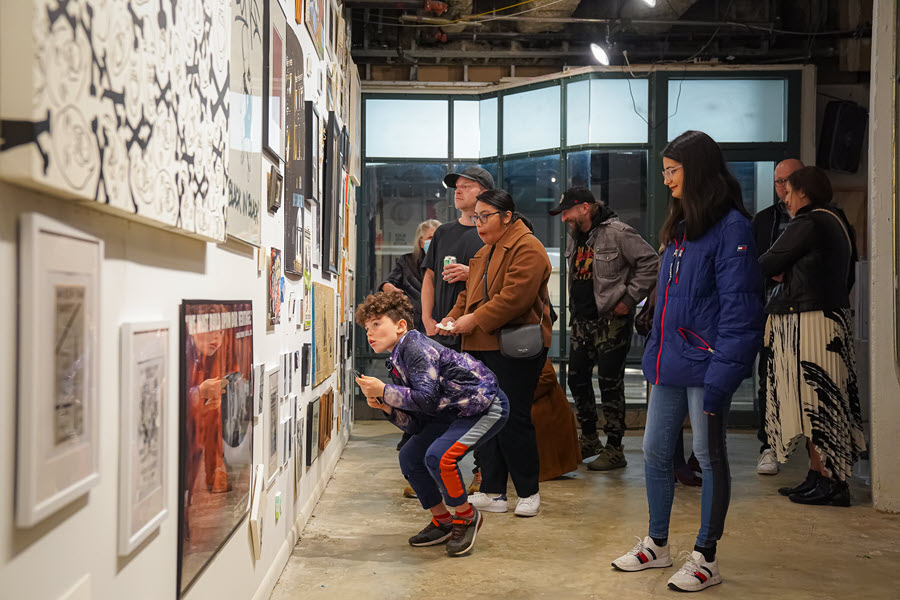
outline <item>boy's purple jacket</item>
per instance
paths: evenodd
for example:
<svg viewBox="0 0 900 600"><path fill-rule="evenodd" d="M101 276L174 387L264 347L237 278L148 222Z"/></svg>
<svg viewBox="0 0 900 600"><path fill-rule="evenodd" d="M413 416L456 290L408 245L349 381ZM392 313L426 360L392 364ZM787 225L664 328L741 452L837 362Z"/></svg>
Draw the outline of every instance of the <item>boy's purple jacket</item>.
<svg viewBox="0 0 900 600"><path fill-rule="evenodd" d="M456 352L430 339L418 331L413 330L408 332L399 340L386 364L393 383L386 385L383 396L383 402L394 409L388 417L391 422L408 433L417 433L433 417L448 411L464 417L474 416L485 412L498 394L499 386L495 375L484 364L468 355Z"/></svg>

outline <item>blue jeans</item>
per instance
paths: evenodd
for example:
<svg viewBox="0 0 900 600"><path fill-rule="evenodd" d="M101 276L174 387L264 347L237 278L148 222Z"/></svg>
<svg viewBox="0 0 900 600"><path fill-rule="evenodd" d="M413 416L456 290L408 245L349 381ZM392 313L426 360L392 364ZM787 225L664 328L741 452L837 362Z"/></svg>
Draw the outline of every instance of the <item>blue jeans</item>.
<svg viewBox="0 0 900 600"><path fill-rule="evenodd" d="M730 499L731 479L727 456L726 439L727 406L720 414L708 415L703 412L703 388L691 388L657 385L651 391L643 443L645 474L649 511L649 535L654 538L667 538L674 495L673 458L686 413L690 415L693 438L693 450L702 470L701 523L696 545L702 548L714 547L723 534L724 523Z"/></svg>

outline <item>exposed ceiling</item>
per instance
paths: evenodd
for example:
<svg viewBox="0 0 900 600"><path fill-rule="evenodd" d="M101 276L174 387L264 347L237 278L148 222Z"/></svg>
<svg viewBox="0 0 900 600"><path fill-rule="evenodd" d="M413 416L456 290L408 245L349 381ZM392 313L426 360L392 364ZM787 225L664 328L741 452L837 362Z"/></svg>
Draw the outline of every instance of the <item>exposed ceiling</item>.
<svg viewBox="0 0 900 600"><path fill-rule="evenodd" d="M372 78L372 67L408 68L410 79L415 79L417 68L435 65L455 67L485 65L498 66L539 67L555 71L565 67L595 64L588 47L593 41L610 46L611 64L636 64L678 61L769 64L783 62L837 62L842 47L852 44L867 44L871 36L871 0L658 0L653 8L641 0L344 0L352 22L352 53L365 78Z"/></svg>

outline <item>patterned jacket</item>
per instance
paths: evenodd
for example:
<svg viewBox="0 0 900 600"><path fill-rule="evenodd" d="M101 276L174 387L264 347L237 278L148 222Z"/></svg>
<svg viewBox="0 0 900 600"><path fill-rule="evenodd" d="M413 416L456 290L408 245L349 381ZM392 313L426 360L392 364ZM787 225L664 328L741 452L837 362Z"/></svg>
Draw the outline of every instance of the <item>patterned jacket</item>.
<svg viewBox="0 0 900 600"><path fill-rule="evenodd" d="M399 340L386 364L393 384L386 385L383 397L383 402L394 409L388 419L407 433L416 433L433 417L474 416L486 411L500 390L496 377L484 364L468 355L456 352L437 343L417 331L409 331Z"/></svg>

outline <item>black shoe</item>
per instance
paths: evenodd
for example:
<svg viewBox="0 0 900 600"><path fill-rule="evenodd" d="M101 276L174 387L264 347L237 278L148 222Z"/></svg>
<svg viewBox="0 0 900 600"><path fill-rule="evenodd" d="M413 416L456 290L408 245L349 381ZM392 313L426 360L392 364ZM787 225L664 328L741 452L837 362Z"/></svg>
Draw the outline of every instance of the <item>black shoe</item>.
<svg viewBox="0 0 900 600"><path fill-rule="evenodd" d="M474 516L469 519L463 519L455 516L453 520L453 525L451 537L447 545L447 552L449 556L461 556L471 551L474 546L477 534L483 523L482 517L480 511L473 506Z"/></svg>
<svg viewBox="0 0 900 600"><path fill-rule="evenodd" d="M434 519L421 531L409 539L409 545L416 547L424 547L436 545L446 542L450 538L453 527L449 524L439 524Z"/></svg>
<svg viewBox="0 0 900 600"><path fill-rule="evenodd" d="M818 482L820 475L817 471L809 470L806 479L801 483L793 487L783 487L778 489L778 493L784 496L790 496L793 494L803 494L813 489Z"/></svg>
<svg viewBox="0 0 900 600"><path fill-rule="evenodd" d="M789 498L792 502L809 505L822 505L846 507L850 507L849 487L847 483L824 477L819 477L817 485L813 489L801 494L792 494Z"/></svg>

